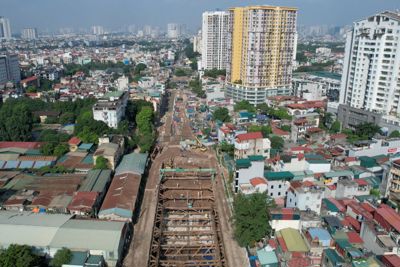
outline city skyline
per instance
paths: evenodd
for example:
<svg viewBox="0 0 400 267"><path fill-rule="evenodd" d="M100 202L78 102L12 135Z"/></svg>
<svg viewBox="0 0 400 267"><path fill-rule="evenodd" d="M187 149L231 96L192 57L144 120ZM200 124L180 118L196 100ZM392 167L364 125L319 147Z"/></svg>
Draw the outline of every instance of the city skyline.
<svg viewBox="0 0 400 267"><path fill-rule="evenodd" d="M350 1L340 0L305 0L300 2L295 0L247 1L210 0L198 1L174 0L164 0L136 1L120 0L116 3L104 0L88 0L81 2L71 1L62 0L55 2L49 0L29 1L19 1L1 0L2 16L9 18L13 33L19 33L23 28L35 27L40 30L53 32L60 28L69 27L76 29L83 28L88 28L94 25L101 25L107 28L116 29L133 24L141 26L145 25L160 26L165 26L169 23L187 24L190 31L195 31L201 27L201 15L204 11L225 10L231 7L249 5L272 5L291 6L299 8L298 24L307 26L318 25L327 25L342 26L347 25L364 17L373 15L384 10L393 10L399 7L397 0L376 1L372 0L354 0ZM58 12L62 6L63 13Z"/></svg>

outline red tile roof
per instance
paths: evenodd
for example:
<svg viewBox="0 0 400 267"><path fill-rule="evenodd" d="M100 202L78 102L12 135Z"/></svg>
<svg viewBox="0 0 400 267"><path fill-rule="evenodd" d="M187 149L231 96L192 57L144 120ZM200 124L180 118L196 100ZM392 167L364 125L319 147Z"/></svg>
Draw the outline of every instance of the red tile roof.
<svg viewBox="0 0 400 267"><path fill-rule="evenodd" d="M348 239L349 243L354 244L360 244L364 243L364 242L358 233L354 232L347 232Z"/></svg>
<svg viewBox="0 0 400 267"><path fill-rule="evenodd" d="M5 148L16 148L33 149L39 149L42 144L41 142L16 142L2 141L4 142L0 142L0 149Z"/></svg>
<svg viewBox="0 0 400 267"><path fill-rule="evenodd" d="M347 216L343 219L346 221L358 232L359 232L361 227L360 222L357 221L357 220L350 216Z"/></svg>
<svg viewBox="0 0 400 267"><path fill-rule="evenodd" d="M37 80L37 77L36 76L32 76L30 77L29 77L25 79L21 80L22 85L24 83L26 83Z"/></svg>
<svg viewBox="0 0 400 267"><path fill-rule="evenodd" d="M256 187L258 185L263 184L267 185L267 182L265 178L257 177L250 179L250 184L254 187Z"/></svg>
<svg viewBox="0 0 400 267"><path fill-rule="evenodd" d="M81 141L77 136L76 138L75 136L71 138L68 142L69 145L78 145L82 142Z"/></svg>
<svg viewBox="0 0 400 267"><path fill-rule="evenodd" d="M75 211L77 211L90 212L95 204L98 196L98 192L76 192L73 197L72 201L71 202L68 206L68 210Z"/></svg>
<svg viewBox="0 0 400 267"><path fill-rule="evenodd" d="M376 214L379 214L386 222L390 224L390 226L394 228L399 232L400 232L400 215L394 210L388 206L383 204L377 209L376 210Z"/></svg>
<svg viewBox="0 0 400 267"><path fill-rule="evenodd" d="M355 179L354 181L360 186L367 186L368 184L368 182L366 180L362 179Z"/></svg>
<svg viewBox="0 0 400 267"><path fill-rule="evenodd" d="M385 265L391 267L393 266L394 267L400 266L400 257L397 255L384 255L383 257L383 261L392 265Z"/></svg>
<svg viewBox="0 0 400 267"><path fill-rule="evenodd" d="M255 139L262 139L263 137L262 133L260 132L252 132L248 133L236 135L238 136L235 138L237 138L239 142Z"/></svg>

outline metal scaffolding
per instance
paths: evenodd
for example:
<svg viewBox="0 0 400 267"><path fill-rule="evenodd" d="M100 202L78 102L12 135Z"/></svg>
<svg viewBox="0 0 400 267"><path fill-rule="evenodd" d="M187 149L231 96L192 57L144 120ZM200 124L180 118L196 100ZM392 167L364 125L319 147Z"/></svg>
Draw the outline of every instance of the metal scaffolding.
<svg viewBox="0 0 400 267"><path fill-rule="evenodd" d="M201 267L199 266L221 267L226 266L224 250L222 238L220 230L219 220L214 201L213 180L215 173L215 169L160 169L160 183L157 198L157 206L155 219L152 236L152 241L150 252L149 266L154 267L162 266L169 267Z"/></svg>

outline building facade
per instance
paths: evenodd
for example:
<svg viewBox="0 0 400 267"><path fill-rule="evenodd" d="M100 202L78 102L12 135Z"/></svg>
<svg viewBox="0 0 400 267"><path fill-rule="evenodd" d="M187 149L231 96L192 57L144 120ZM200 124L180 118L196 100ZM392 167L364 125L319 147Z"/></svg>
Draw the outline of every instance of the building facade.
<svg viewBox="0 0 400 267"><path fill-rule="evenodd" d="M250 6L233 8L229 9L228 53L227 76L227 81L230 85L227 88L227 97L233 98L236 101L247 100L253 104L263 103L268 95L286 94L291 88L292 67L294 59L297 39L296 28L297 12L296 8L270 6ZM270 90L272 93L265 92Z"/></svg>
<svg viewBox="0 0 400 267"><path fill-rule="evenodd" d="M229 13L225 11L208 11L203 13L202 18L202 48L201 52L202 56L202 68L207 70L214 69L220 69L218 70L226 69L227 61L227 49L228 33Z"/></svg>
<svg viewBox="0 0 400 267"><path fill-rule="evenodd" d="M109 127L113 128L117 128L119 123L122 119L125 113L125 109L127 104L128 98L128 93L123 91L117 91L115 92L111 92L107 94L101 99L93 106L93 118L96 120L105 122Z"/></svg>
<svg viewBox="0 0 400 267"><path fill-rule="evenodd" d="M37 39L38 35L37 34L37 29L35 28L26 28L22 29L21 33L21 37L22 39L26 39L30 40Z"/></svg>
<svg viewBox="0 0 400 267"><path fill-rule="evenodd" d="M10 81L15 83L19 83L21 81L21 77L19 64L19 60L17 55L0 55L0 86L5 84L6 82Z"/></svg>
<svg viewBox="0 0 400 267"><path fill-rule="evenodd" d="M399 38L400 28L400 13L392 12L383 12L354 23L353 29L347 34L344 65L341 87L340 98L340 102L349 106L387 115L396 115L400 113L400 107L399 103L400 97L400 42Z"/></svg>
<svg viewBox="0 0 400 267"><path fill-rule="evenodd" d="M177 39L181 37L183 31L182 30L182 25L175 23L171 23L167 24L167 37L171 39Z"/></svg>
<svg viewBox="0 0 400 267"><path fill-rule="evenodd" d="M5 40L11 39L11 29L9 19L2 17L0 17L0 39L7 39Z"/></svg>

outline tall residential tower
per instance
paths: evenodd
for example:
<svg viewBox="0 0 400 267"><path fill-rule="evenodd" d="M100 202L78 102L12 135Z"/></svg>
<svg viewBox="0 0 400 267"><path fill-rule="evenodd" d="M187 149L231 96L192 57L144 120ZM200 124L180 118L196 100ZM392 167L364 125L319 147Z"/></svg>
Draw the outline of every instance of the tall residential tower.
<svg viewBox="0 0 400 267"><path fill-rule="evenodd" d="M292 66L295 55L297 33L296 32L297 9L290 7L264 6L251 6L247 7L240 7L228 9L230 13L229 30L227 80L227 97L233 98L234 101L246 100L255 105L265 102L268 96L289 94L291 86Z"/></svg>
<svg viewBox="0 0 400 267"><path fill-rule="evenodd" d="M9 19L2 17L0 17L0 39L11 39L11 29Z"/></svg>
<svg viewBox="0 0 400 267"><path fill-rule="evenodd" d="M354 23L353 29L348 33L346 45L340 97L340 103L348 105L352 107L386 115L392 115L396 116L400 115L400 23L400 13L392 12L383 12Z"/></svg>
<svg viewBox="0 0 400 267"><path fill-rule="evenodd" d="M202 58L201 62L202 68L208 70L213 69L217 69L221 70L227 68L227 50L228 34L229 16L229 12L223 11L211 11L207 12L204 12L202 18L202 52L201 50Z"/></svg>

